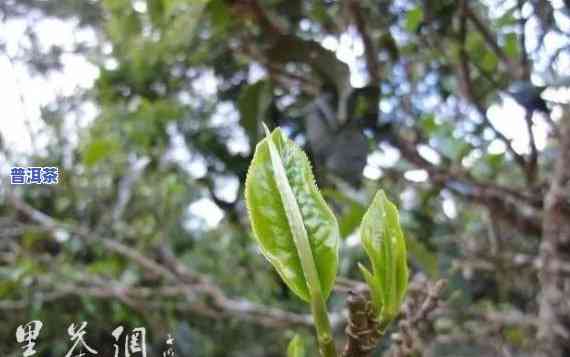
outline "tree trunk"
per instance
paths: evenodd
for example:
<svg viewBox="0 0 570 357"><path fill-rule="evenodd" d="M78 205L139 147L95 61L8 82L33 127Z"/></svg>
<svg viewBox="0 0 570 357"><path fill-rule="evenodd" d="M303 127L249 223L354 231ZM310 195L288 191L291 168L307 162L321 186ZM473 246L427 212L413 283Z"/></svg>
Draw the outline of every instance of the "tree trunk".
<svg viewBox="0 0 570 357"><path fill-rule="evenodd" d="M541 289L539 296L539 314L541 321L539 326L540 350L537 356L561 357L570 355L570 213L570 107L566 107L564 115L560 122L560 151L555 166L549 189L545 197L543 223L543 238L540 249L541 267L540 275Z"/></svg>

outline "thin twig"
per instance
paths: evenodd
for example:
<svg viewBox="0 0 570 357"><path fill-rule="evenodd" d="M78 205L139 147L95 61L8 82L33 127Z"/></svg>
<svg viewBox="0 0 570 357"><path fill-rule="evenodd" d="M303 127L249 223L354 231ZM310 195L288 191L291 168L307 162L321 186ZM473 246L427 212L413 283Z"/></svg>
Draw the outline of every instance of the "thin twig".
<svg viewBox="0 0 570 357"><path fill-rule="evenodd" d="M465 15L469 18L476 28L481 34L488 45L490 47L506 66L513 79L517 79L520 78L520 66L511 59L507 55L502 48L497 42L496 37L491 31L478 16L468 5L466 0L464 0L464 11Z"/></svg>
<svg viewBox="0 0 570 357"><path fill-rule="evenodd" d="M534 127L533 118L533 111L528 111L525 115L525 121L528 135L529 139L530 152L529 159L527 165L527 179L530 185L536 182L538 172L538 152L536 144L535 135L533 131L533 125Z"/></svg>
<svg viewBox="0 0 570 357"><path fill-rule="evenodd" d="M380 65L376 48L368 30L366 22L361 7L359 0L348 0L348 8L354 20L358 32L362 40L364 47L364 52L366 60L369 79L372 86L379 86L380 82Z"/></svg>
<svg viewBox="0 0 570 357"><path fill-rule="evenodd" d="M187 295L201 295L207 298L212 308L222 316L234 317L267 326L313 326L312 318L307 315L300 315L282 310L253 303L244 299L231 298L225 295L223 291L206 277L189 269L177 260L173 270L143 255L132 248L114 239L93 236L86 228L63 224L27 204L13 193L8 192L8 201L14 208L42 226L49 231L54 231L62 230L79 237L90 243L100 243L109 250L135 263L148 272L165 280L170 283L185 287L183 291ZM99 289L90 292L101 297L119 297L116 289L103 291ZM71 291L64 290L48 296L49 300L57 299L66 294L77 293L77 290ZM334 326L338 326L344 320L334 314L331 318ZM0 307L17 307L18 305L13 302L5 301ZM121 292L124 302L130 302L124 298L128 292ZM132 306L137 306L131 300Z"/></svg>
<svg viewBox="0 0 570 357"><path fill-rule="evenodd" d="M463 95L472 103L482 119L485 125L490 128L493 132L505 145L509 152L523 171L526 172L527 165L524 157L515 150L512 144L512 140L508 138L499 130L495 126L488 117L485 109L478 98L475 95L469 66L471 62L466 47L467 23L467 19L470 15L470 10L467 4L467 0L462 0L462 11L460 32L461 44L460 51L459 78L461 79Z"/></svg>

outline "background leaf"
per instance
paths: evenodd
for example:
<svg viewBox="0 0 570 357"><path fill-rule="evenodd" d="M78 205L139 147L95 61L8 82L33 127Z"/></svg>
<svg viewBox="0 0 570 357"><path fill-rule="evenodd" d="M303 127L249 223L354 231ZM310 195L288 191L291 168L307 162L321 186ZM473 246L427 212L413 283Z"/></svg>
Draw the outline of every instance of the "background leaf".
<svg viewBox="0 0 570 357"><path fill-rule="evenodd" d="M410 32L415 32L423 20L423 15L424 17L422 6L418 6L413 9L407 12L406 17L406 21L405 25L406 29Z"/></svg>
<svg viewBox="0 0 570 357"><path fill-rule="evenodd" d="M272 100L272 89L270 83L267 81L259 81L244 88L240 94L238 101L238 106L240 113L240 124L245 131L248 137L250 143L250 147L254 147L259 138L258 133L259 127L269 108Z"/></svg>
<svg viewBox="0 0 570 357"><path fill-rule="evenodd" d="M293 339L290 342L288 346L287 353L287 357L304 357L305 355L305 350L303 342L299 335L295 335Z"/></svg>
<svg viewBox="0 0 570 357"><path fill-rule="evenodd" d="M108 138L100 138L94 140L88 144L84 150L83 155L83 163L89 167L94 165L98 162L110 156L118 150L118 146L116 142Z"/></svg>

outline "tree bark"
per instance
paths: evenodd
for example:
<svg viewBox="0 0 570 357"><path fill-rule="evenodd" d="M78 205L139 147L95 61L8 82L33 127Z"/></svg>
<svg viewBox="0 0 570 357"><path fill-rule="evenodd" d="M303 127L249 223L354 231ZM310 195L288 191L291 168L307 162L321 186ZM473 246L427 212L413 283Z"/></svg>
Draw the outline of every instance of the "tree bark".
<svg viewBox="0 0 570 357"><path fill-rule="evenodd" d="M378 330L378 325L374 319L374 315L372 311L370 301L364 292L350 291L347 298L347 304L349 315L346 331L347 341L341 357L370 357L377 344L380 337Z"/></svg>
<svg viewBox="0 0 570 357"><path fill-rule="evenodd" d="M560 122L561 141L560 150L545 201L543 220L543 238L540 248L541 267L540 274L541 291L539 295L539 315L540 319L539 332L540 345L537 356L561 357L570 355L570 275L564 273L564 267L570 263L570 107L565 107L565 112Z"/></svg>

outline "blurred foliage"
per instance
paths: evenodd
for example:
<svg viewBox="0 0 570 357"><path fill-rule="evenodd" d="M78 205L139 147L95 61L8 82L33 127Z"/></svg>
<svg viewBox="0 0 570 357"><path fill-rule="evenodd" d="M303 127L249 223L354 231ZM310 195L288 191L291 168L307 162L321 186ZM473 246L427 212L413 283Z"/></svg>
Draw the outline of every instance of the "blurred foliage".
<svg viewBox="0 0 570 357"><path fill-rule="evenodd" d="M307 313L299 299L292 295L254 247L242 194L246 171L260 133L260 122L280 127L309 153L325 198L338 216L342 239L340 275L359 280L358 263L366 260L354 243L359 222L378 187L399 205L413 274L448 278L447 313L435 320L431 356L491 356L503 351L522 356L532 347L536 329L530 324L488 324L484 313L536 313L537 278L531 264L520 267L515 257L536 257L541 236L513 222L496 202L506 196L512 211L527 209L516 204L517 193L532 202L527 212L535 213L554 158L549 136L540 151L535 181L516 157L532 160L529 148L511 150L486 115L488 107L500 104L508 85L514 80L513 62L527 68L538 80L555 77L564 72L557 59L568 45L568 7L546 8L532 1L500 1L468 1L471 10L491 35L498 51L470 19L465 25L459 1L358 1L378 69L379 83L371 82L366 46L347 1L223 0L107 0L101 1L9 0L0 2L3 23L22 21L27 25L26 40L13 54L0 42L0 53L25 66L32 76L48 76L63 69L65 52L78 54L97 67L99 73L94 86L41 108L45 148L19 156L3 146L2 160L10 165L57 166L61 171L59 186L27 186L14 191L32 206L71 229L46 229L9 205L7 198L12 185L0 189L0 355L17 356L21 351L13 336L17 326L35 318L45 322L37 349L42 356L62 356L70 345L65 331L71 322L88 321L87 340L103 354L112 355L111 330L121 324L127 328L147 326L150 355L158 355L169 332L174 334L180 356L281 356L295 332L309 334L310 329L266 328L257 322L215 310L208 316L211 295L162 295L166 282L124 256L111 252L101 242L106 236L157 262L167 264L171 256L189 270L203 274L229 297L297 313ZM58 19L95 32L94 41L73 41L71 49L40 44L36 24L43 19ZM311 135L308 121L326 118L328 109L339 122L330 137ZM532 49L521 47L520 13L539 24L532 32L538 45ZM138 302L99 292L114 289L149 289L150 293ZM329 164L339 157L346 168L364 157L366 162L365 171L338 172ZM288 355L300 356L301 341L306 341L306 351L315 351L310 338L294 337ZM89 104L97 106L96 118L85 123L81 111ZM330 309L337 312L344 307L344 295L334 293ZM548 34L559 37L560 46L543 42ZM524 126L524 118L503 118L516 126ZM70 227L82 227L89 232L87 240ZM320 148L317 138L334 140ZM221 222L210 224L221 210Z"/></svg>

